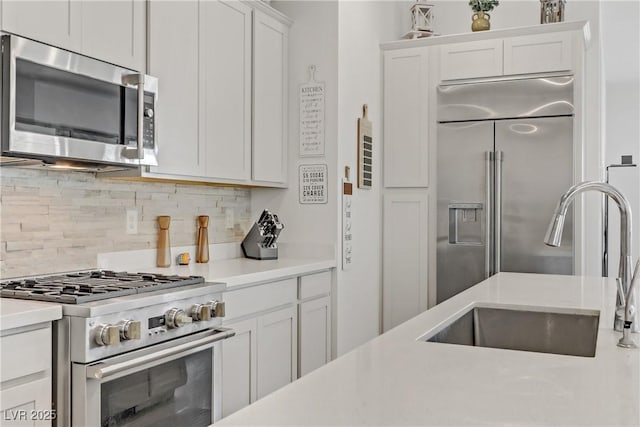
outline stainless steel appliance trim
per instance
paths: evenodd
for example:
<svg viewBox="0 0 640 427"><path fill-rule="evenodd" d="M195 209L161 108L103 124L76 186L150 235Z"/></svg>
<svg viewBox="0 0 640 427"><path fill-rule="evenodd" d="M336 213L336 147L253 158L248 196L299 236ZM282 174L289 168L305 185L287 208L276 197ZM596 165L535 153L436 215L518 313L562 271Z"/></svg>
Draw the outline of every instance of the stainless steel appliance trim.
<svg viewBox="0 0 640 427"><path fill-rule="evenodd" d="M143 76L143 84L138 86L138 148L143 144L143 121L140 112L140 97L142 92L142 104L144 104L144 92L154 93L156 103L158 98L158 78L137 73L131 70L78 54L12 35L2 35L3 74L8 86L2 90L2 117L3 125L8 122L8 129L1 133L3 154L24 158L49 159L64 159L95 162L120 165L127 167L135 167L140 165L153 166L157 165L156 125L153 130L154 140L154 148L142 148L141 158L126 158L124 152L123 145L114 145L61 136L52 136L16 130L16 59L18 58L121 86L126 85L123 81L130 76Z"/></svg>
<svg viewBox="0 0 640 427"><path fill-rule="evenodd" d="M87 378L100 380L120 374L122 374L133 369L140 369L141 367L162 362L169 358L183 355L187 352L196 351L200 348L233 336L235 333L232 329L216 328L219 332L213 335L175 346L167 349L161 350L130 360L119 363L110 364L102 363L87 366L86 373Z"/></svg>
<svg viewBox="0 0 640 427"><path fill-rule="evenodd" d="M203 340L193 340L188 343L189 347L163 356L109 375L107 378L97 378L89 376L89 370L96 366L73 363L71 367L72 373L73 405L71 405L72 423L65 426L74 425L100 425L101 391L101 385L106 382L130 375L158 365L211 349L212 399L212 409L211 418L212 422L218 421L222 416L221 386L222 368L220 340L225 339L221 337L215 341L210 340L206 343L202 343ZM167 349L172 351L172 348L164 346L161 350L155 350L156 345L144 350L144 355L156 355ZM227 335L226 338L233 336L234 332L230 330L226 330L221 333ZM114 356L114 360L120 360L128 355ZM165 345L171 345L171 342L166 342ZM216 334L207 338L221 335ZM114 366L120 364L116 362ZM217 328L221 330L225 328ZM133 358L137 360L141 358Z"/></svg>
<svg viewBox="0 0 640 427"><path fill-rule="evenodd" d="M127 158L144 159L144 152L143 148L144 138L144 86L145 76L142 74L131 74L123 76L122 81L123 84L135 85L137 88L137 148L133 150L125 146L122 151L122 156Z"/></svg>
<svg viewBox="0 0 640 427"><path fill-rule="evenodd" d="M494 261L494 273L497 273L501 271L501 259L502 219L502 173L503 151L495 151L495 209L496 213L495 220L495 231L494 244L495 248Z"/></svg>
<svg viewBox="0 0 640 427"><path fill-rule="evenodd" d="M486 187L485 202L485 278L492 276L492 256L494 241L493 237L492 216L493 212L492 205L493 172L494 154L491 150L485 153L485 183Z"/></svg>
<svg viewBox="0 0 640 427"><path fill-rule="evenodd" d="M52 364L53 368L52 375L53 408L56 412L56 418L52 423L53 426L62 427L67 427L71 425L71 371L71 367L69 362L71 353L70 346L70 323L68 317L63 317L53 323L52 334L53 349L52 353L53 359Z"/></svg>
<svg viewBox="0 0 640 427"><path fill-rule="evenodd" d="M449 85L440 85L437 89L438 102L437 113L438 122L489 120L509 118L539 117L569 115L574 113L573 96L574 76L564 76L518 79Z"/></svg>

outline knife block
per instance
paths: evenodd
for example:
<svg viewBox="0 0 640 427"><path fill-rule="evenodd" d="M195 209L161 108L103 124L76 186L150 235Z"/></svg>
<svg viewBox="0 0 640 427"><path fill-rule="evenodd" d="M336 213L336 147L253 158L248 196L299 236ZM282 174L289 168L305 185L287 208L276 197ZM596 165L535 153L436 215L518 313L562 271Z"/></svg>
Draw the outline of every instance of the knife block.
<svg viewBox="0 0 640 427"><path fill-rule="evenodd" d="M245 257L252 259L263 260L273 260L278 259L278 247L274 244L267 247L264 242L265 238L261 233L258 223L254 223L241 245Z"/></svg>

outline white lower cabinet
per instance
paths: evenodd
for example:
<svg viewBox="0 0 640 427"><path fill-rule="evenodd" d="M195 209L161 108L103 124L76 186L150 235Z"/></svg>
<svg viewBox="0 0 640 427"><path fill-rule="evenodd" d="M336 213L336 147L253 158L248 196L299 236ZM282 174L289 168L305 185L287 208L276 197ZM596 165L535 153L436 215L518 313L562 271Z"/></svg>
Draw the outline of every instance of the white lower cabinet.
<svg viewBox="0 0 640 427"><path fill-rule="evenodd" d="M255 318L235 323L231 323L224 325L235 330L235 336L224 341L222 348L222 362L223 366L222 375L223 392L222 399L222 416L224 417L248 405L256 399L256 384L251 378L251 373L256 372L256 340L257 322Z"/></svg>
<svg viewBox="0 0 640 427"><path fill-rule="evenodd" d="M0 379L0 425L8 427L13 426L50 426L53 417L51 407L51 327L49 323L44 327L25 331L18 330L3 332L0 342L0 349L16 349L12 351L5 351L1 360Z"/></svg>
<svg viewBox="0 0 640 427"><path fill-rule="evenodd" d="M323 297L300 303L299 306L299 363L298 372L300 377L324 365L330 361L331 357L331 298L328 296Z"/></svg>
<svg viewBox="0 0 640 427"><path fill-rule="evenodd" d="M299 280L299 294L298 317L299 327L298 378L322 366L331 360L331 319L332 315L331 308L331 297L332 279L331 270L302 276Z"/></svg>
<svg viewBox="0 0 640 427"><path fill-rule="evenodd" d="M428 242L428 194L426 190L387 190L384 195L383 230L383 329L384 332L415 316L427 309L428 295Z"/></svg>
<svg viewBox="0 0 640 427"><path fill-rule="evenodd" d="M224 296L227 319L222 326L234 329L235 335L222 343L222 416L225 417L288 384L303 375L327 363L331 357L331 293L332 273L327 271L227 291Z"/></svg>
<svg viewBox="0 0 640 427"><path fill-rule="evenodd" d="M295 305L262 316L257 319L257 369L256 373L257 385L257 398L260 399L296 379L297 375L297 318Z"/></svg>
<svg viewBox="0 0 640 427"><path fill-rule="evenodd" d="M227 416L289 383L296 379L297 373L297 322L296 307L293 305L243 321L227 323L223 326L231 328L235 331L235 336L224 341L222 347L222 417Z"/></svg>
<svg viewBox="0 0 640 427"><path fill-rule="evenodd" d="M235 336L222 342L222 417L227 416L275 390L293 381L297 374L297 277L228 291L223 298L228 308L226 313L229 320L224 322L222 326L232 328L235 332Z"/></svg>

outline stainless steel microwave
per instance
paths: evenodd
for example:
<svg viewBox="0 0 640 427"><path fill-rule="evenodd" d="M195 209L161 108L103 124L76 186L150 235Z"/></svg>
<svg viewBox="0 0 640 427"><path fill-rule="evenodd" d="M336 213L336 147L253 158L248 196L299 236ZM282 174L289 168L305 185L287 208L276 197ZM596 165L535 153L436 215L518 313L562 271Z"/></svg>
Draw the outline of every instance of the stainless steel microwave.
<svg viewBox="0 0 640 427"><path fill-rule="evenodd" d="M26 159L39 161L51 165L90 168L98 171L138 167L144 165L157 165L156 120L155 109L158 96L158 82L156 78L85 56L13 35L2 35L1 39L2 59L0 70L1 91L0 116L2 125L0 133L3 164Z"/></svg>

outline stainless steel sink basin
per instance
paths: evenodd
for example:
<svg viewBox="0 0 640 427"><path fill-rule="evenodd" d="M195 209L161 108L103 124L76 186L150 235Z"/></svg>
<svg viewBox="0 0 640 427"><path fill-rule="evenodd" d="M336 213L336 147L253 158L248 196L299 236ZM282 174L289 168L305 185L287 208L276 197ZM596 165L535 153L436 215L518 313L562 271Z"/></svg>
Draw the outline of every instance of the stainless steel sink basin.
<svg viewBox="0 0 640 427"><path fill-rule="evenodd" d="M518 310L514 309L475 307L454 321L426 341L433 342L548 353L588 357L594 357L599 319L599 312L592 312L584 314L575 314Z"/></svg>

